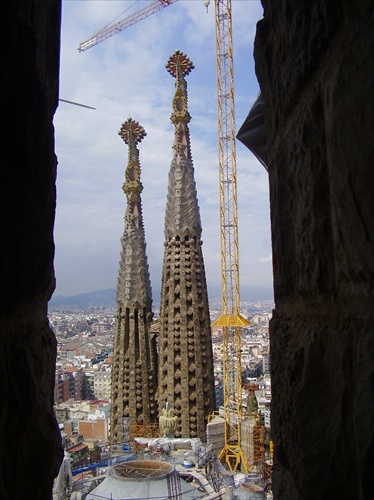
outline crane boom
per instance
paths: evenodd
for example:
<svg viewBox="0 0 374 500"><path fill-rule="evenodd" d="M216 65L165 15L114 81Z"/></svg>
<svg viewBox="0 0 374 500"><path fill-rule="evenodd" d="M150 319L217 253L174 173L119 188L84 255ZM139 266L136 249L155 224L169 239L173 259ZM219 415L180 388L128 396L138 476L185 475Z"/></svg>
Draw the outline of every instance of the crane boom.
<svg viewBox="0 0 374 500"><path fill-rule="evenodd" d="M158 0L131 15L119 21L111 26L104 28L87 40L79 44L78 50L81 52L86 50L128 28L145 19L151 15L169 6L178 1L179 0Z"/></svg>

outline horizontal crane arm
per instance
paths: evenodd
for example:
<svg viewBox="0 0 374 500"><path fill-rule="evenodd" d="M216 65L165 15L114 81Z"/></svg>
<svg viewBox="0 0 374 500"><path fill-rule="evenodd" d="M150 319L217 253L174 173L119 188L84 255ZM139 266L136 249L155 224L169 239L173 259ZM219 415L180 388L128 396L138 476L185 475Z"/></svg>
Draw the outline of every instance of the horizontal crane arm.
<svg viewBox="0 0 374 500"><path fill-rule="evenodd" d="M80 52L84 51L105 40L113 36L119 32L145 19L151 15L174 3L179 0L158 0L140 10L113 25L101 30L89 39L79 44L78 50Z"/></svg>

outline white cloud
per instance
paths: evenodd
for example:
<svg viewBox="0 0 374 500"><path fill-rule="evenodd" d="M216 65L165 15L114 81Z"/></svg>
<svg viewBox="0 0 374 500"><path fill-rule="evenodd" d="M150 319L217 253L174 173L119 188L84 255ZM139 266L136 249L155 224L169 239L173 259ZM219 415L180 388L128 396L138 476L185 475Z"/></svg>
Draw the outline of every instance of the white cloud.
<svg viewBox="0 0 374 500"><path fill-rule="evenodd" d="M218 182L217 121L214 16L214 6L212 1L208 15L201 0L180 1L145 21L122 32L82 53L77 50L78 45L124 11L131 2L104 0L67 0L62 3L63 17L61 59L60 97L97 108L92 110L61 102L55 117L56 137L56 150L59 162L57 183L58 197L55 229L57 293L66 295L116 286L120 246L126 202L122 189L127 158L127 147L117 134L121 124L130 116L141 123L148 134L139 146L144 190L142 196L148 259L153 290L159 290L163 252L164 220L168 172L172 156L173 127L170 121L171 103L174 92L174 79L166 72L165 63L177 47L192 59L195 68L188 77L189 107L192 118L190 125L192 152L203 229L204 253L208 286L216 292L220 286L219 197ZM237 152L241 284L272 286L271 263L261 261L261 256L270 254L270 233L267 173L247 149L238 142ZM253 69L253 40L256 22L263 16L260 1L232 1L235 58L236 128L240 127L258 93L258 85Z"/></svg>
<svg viewBox="0 0 374 500"><path fill-rule="evenodd" d="M272 260L272 256L270 253L269 255L262 257L260 257L260 262L266 263L267 262L271 262Z"/></svg>

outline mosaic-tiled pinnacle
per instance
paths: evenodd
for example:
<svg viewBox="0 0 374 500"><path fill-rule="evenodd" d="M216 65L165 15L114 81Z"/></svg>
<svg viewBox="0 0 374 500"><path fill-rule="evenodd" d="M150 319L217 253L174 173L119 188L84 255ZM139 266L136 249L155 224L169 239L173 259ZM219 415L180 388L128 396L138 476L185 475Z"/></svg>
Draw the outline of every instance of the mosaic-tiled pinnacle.
<svg viewBox="0 0 374 500"><path fill-rule="evenodd" d="M139 123L130 118L122 124L119 134L128 146L128 164L126 169L123 190L127 198L124 233L121 239L122 248L117 287L117 310L112 373L111 404L111 443L123 441L123 422L126 418L130 424L141 423L157 423L157 404L156 400L157 382L157 362L156 341L150 330L152 318L152 301L150 280L147 261L145 237L142 214L141 195L143 188L140 178L139 152L136 145L147 135Z"/></svg>
<svg viewBox="0 0 374 500"><path fill-rule="evenodd" d="M185 77L193 68L192 62L181 51L176 51L169 59L166 68L176 80L171 120L175 127L173 150L173 157L169 173L168 191L165 218L165 235L160 312L159 357L159 380L158 399L160 409L168 402L174 409L174 414L178 417L177 426L175 433L176 437L204 437L208 415L215 409L214 379L209 308L201 236L202 231L195 183L188 125L190 118L187 107L187 85Z"/></svg>

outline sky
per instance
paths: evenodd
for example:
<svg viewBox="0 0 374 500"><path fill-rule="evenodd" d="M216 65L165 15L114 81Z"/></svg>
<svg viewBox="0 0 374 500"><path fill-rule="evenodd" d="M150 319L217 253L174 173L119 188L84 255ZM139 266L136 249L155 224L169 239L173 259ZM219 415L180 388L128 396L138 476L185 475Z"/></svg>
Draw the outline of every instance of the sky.
<svg viewBox="0 0 374 500"><path fill-rule="evenodd" d="M120 20L152 2L127 0L63 0L60 66L60 98L93 107L89 109L61 101L54 117L56 150L58 161L56 218L54 231L56 288L54 296L65 296L116 287L126 206L126 198L122 190L128 150L118 133L122 123L130 117L139 122L148 134L139 145L141 170L143 215L149 268L155 304L159 302L164 244L164 221L168 176L171 161L174 127L170 121L175 81L164 68L169 56L177 49L187 54L196 68L187 76L191 145L202 227L203 251L210 298L219 298L221 293L217 119L214 0L206 10L203 0L180 0L156 14L83 52L78 51L78 45L115 20ZM272 299L272 273L268 176L265 169L245 146L237 142L236 150L241 300L263 293ZM236 131L240 128L259 92L259 88L254 69L253 45L257 21L262 18L263 10L259 0L232 0Z"/></svg>

